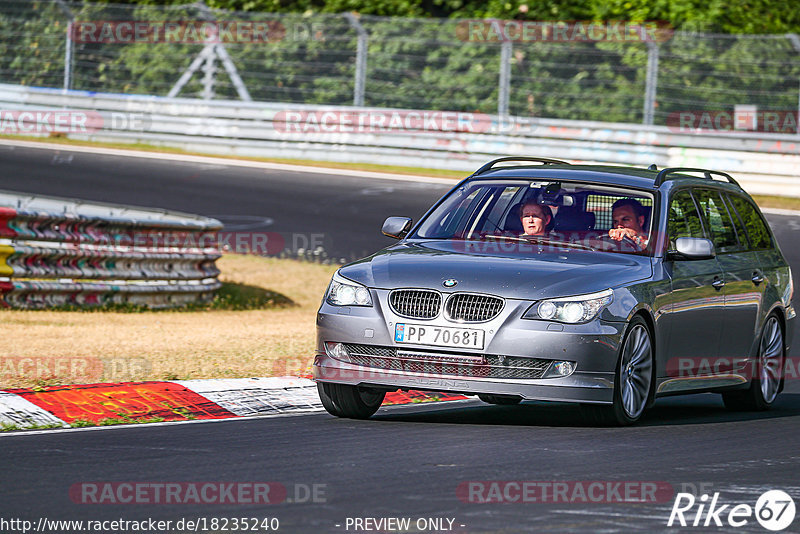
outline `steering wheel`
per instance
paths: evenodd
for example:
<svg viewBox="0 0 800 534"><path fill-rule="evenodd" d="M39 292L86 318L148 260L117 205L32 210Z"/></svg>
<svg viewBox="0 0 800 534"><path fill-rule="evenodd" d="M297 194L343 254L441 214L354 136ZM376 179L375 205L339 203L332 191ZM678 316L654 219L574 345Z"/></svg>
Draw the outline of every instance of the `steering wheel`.
<svg viewBox="0 0 800 534"><path fill-rule="evenodd" d="M599 249L605 251L634 252L640 252L641 250L634 240L627 236L623 236L622 240L617 240L606 234L605 235L601 235L592 240L591 247L596 242L600 245Z"/></svg>

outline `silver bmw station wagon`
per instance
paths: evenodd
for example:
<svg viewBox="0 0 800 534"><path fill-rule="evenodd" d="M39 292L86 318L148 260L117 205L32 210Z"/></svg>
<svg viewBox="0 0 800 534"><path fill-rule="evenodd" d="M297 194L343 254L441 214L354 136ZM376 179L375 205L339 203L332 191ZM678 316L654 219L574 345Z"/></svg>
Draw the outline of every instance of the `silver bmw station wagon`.
<svg viewBox="0 0 800 534"><path fill-rule="evenodd" d="M791 303L793 288L790 269L756 204L728 174L704 169L580 166L543 158L509 157L491 161L446 193L414 226L408 217L388 217L382 232L400 242L336 271L317 314L317 349L313 368L321 401L328 412L338 417L367 418L377 411L387 391L415 389L476 395L489 404L514 404L527 400L580 403L593 424L634 424L659 396L701 392L720 393L728 409L761 411L770 407L783 387L784 360L791 342L795 312Z"/></svg>

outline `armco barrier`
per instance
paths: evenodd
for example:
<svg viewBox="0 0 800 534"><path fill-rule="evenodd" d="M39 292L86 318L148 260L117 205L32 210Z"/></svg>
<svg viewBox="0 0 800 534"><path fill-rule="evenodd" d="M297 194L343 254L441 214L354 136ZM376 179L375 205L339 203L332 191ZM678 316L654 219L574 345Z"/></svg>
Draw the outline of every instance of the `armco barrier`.
<svg viewBox="0 0 800 534"><path fill-rule="evenodd" d="M287 158L425 167L470 171L497 155L526 155L547 156L577 162L667 167L707 167L732 173L750 193L800 196L800 183L795 179L800 163L800 135L736 131L701 130L684 132L663 126L465 114L477 121L478 128L449 127L395 128L368 128L364 131L347 131L355 128L310 128L285 121L291 116L351 115L358 112L409 115L409 110L379 110L362 108L136 96L55 90L0 84L0 110L70 110L87 112L84 131L65 132L70 138L170 146L192 151L254 157ZM1 133L49 135L45 130L16 131L3 120Z"/></svg>
<svg viewBox="0 0 800 534"><path fill-rule="evenodd" d="M214 219L178 213L39 196L29 196L0 191L0 305L15 308L43 308L61 306L89 307L110 304L129 304L157 308L172 307L209 301L220 284L215 261L220 257L215 234L223 225Z"/></svg>

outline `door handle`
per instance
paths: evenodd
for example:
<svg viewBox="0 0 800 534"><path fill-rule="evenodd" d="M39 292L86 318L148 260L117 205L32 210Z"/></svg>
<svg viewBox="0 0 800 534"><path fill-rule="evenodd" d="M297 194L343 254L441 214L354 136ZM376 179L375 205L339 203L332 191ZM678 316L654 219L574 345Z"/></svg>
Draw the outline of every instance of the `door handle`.
<svg viewBox="0 0 800 534"><path fill-rule="evenodd" d="M725 282L718 277L715 277L714 280L711 285L717 290L721 289L725 286Z"/></svg>
<svg viewBox="0 0 800 534"><path fill-rule="evenodd" d="M751 279L753 283L757 286L758 285L764 281L764 278L762 274L757 271L755 272L754 272L752 277Z"/></svg>

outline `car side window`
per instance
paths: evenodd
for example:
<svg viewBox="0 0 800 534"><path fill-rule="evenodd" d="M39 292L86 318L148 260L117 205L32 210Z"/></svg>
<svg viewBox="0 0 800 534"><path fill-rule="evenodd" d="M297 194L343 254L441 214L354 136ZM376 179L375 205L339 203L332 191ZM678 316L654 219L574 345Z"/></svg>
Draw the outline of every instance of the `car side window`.
<svg viewBox="0 0 800 534"><path fill-rule="evenodd" d="M704 238L705 236L698 212L689 190L681 190L674 195L670 203L668 225L669 248L673 250L676 248L676 238L685 237Z"/></svg>
<svg viewBox="0 0 800 534"><path fill-rule="evenodd" d="M749 243L747 234L740 217L737 214L732 205L730 198L725 192L722 196L725 202L726 207L732 221L741 246L748 250L752 249Z"/></svg>
<svg viewBox="0 0 800 534"><path fill-rule="evenodd" d="M718 191L707 189L694 189L694 195L697 200L701 215L706 226L709 229L716 251L721 253L734 251L741 248L734 226L727 209Z"/></svg>
<svg viewBox="0 0 800 534"><path fill-rule="evenodd" d="M754 205L747 199L738 195L733 194L729 194L728 197L736 212L741 219L749 239L751 248L757 250L770 249L773 245L771 237L766 223Z"/></svg>

